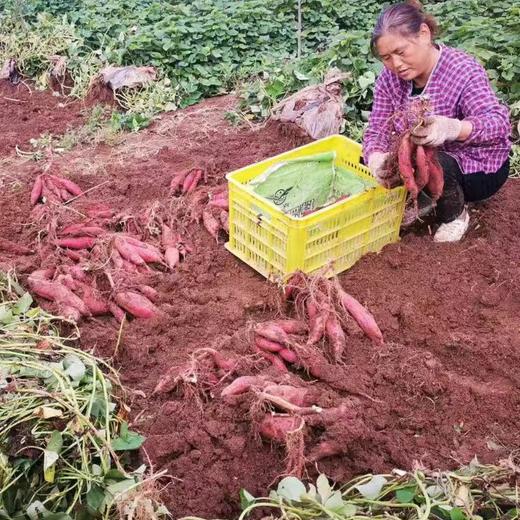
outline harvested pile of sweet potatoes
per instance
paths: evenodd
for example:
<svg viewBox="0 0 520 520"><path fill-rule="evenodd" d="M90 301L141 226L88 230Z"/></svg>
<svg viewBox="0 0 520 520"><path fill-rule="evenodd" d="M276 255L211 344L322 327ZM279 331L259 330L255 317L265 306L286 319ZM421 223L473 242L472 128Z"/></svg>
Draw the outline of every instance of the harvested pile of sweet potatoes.
<svg viewBox="0 0 520 520"><path fill-rule="evenodd" d="M340 363L347 350L346 322L353 319L368 337L377 345L383 344L383 336L372 314L357 300L343 289L337 279L329 280L320 276L309 276L297 271L289 280L285 288L285 297L289 304L294 306L298 319L281 319L257 324L254 329L254 348L280 372L287 372L287 364L306 368L317 378L324 377L321 368L326 361L323 356L333 363ZM318 361L315 356L323 354Z"/></svg>
<svg viewBox="0 0 520 520"><path fill-rule="evenodd" d="M28 279L29 286L35 294L53 303L56 310L69 319L77 321L82 318L112 313L120 322L126 313L137 318L150 318L157 315L158 310L155 304L158 296L155 290L142 282L139 275L146 275L152 270L173 270L182 259L193 250L190 244L164 222L172 220L165 208L158 206L142 211L136 216L117 213L105 204L85 200L84 192L78 185L69 180L46 172L37 177L31 192L31 202L37 210L38 221L46 221L46 226L39 231L36 244L43 264L51 267L33 272ZM71 211L63 209L63 205L80 196L84 200Z"/></svg>

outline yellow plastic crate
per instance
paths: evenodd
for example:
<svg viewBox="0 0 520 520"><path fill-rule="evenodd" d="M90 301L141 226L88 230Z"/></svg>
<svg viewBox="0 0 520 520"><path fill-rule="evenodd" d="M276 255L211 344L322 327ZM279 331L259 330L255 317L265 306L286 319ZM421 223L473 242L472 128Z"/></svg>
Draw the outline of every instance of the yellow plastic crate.
<svg viewBox="0 0 520 520"><path fill-rule="evenodd" d="M306 273L311 273L330 265L330 275L337 274L349 268L364 254L381 250L386 244L398 241L400 226L404 211L406 191L402 186L389 190L378 186L329 206L302 218L296 218L283 213L270 201L256 194L246 184L274 164L284 160L297 158L322 152L336 151L335 163L365 178L371 177L368 169L360 163L361 145L341 135L334 135L232 172L226 176L229 182L229 212L230 234L226 248L235 255L268 279L282 281L290 274L299 269Z"/></svg>

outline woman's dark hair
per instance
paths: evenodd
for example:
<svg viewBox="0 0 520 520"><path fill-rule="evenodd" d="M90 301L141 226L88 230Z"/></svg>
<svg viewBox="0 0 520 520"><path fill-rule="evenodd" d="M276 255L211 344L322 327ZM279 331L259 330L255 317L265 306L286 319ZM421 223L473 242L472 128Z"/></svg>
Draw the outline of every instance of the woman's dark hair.
<svg viewBox="0 0 520 520"><path fill-rule="evenodd" d="M430 30L434 39L438 32L438 26L437 22L433 16L425 13L422 4L416 0L409 0L385 8L378 18L371 39L370 46L373 54L377 56L377 41L382 35L388 32L397 32L407 36L414 35L418 33L422 24L426 24Z"/></svg>

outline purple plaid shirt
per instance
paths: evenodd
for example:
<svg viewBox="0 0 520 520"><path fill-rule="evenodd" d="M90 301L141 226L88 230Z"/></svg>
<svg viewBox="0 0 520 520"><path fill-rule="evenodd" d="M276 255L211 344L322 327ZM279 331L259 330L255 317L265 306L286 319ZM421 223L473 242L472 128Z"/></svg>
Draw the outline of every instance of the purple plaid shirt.
<svg viewBox="0 0 520 520"><path fill-rule="evenodd" d="M463 173L485 172L490 173L496 172L506 160L511 148L509 138L511 131L508 108L500 103L491 87L485 70L474 58L460 50L440 45L441 55L422 94L428 96L433 108L433 114L472 121L473 131L465 142L446 142L441 149L456 159ZM385 68L376 81L373 107L363 141L363 154L366 164L370 154L375 151L387 152L390 148L392 132L402 133L405 128L405 120L390 117L397 110L402 109L411 99L412 81L403 80L389 70Z"/></svg>

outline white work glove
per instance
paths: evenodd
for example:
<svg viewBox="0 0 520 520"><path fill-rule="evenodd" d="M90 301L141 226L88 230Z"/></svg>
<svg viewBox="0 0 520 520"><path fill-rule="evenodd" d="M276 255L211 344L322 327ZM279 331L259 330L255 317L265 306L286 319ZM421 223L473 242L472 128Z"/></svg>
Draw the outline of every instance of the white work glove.
<svg viewBox="0 0 520 520"><path fill-rule="evenodd" d="M399 173L390 171L385 166L386 160L389 155L389 152L383 152L375 151L368 157L368 167L371 173L378 182L383 186L388 189L395 187L400 183Z"/></svg>
<svg viewBox="0 0 520 520"><path fill-rule="evenodd" d="M385 162L389 154L388 152L383 152L375 151L369 156L368 163L368 167L371 173L376 180L381 184L387 175L384 168Z"/></svg>
<svg viewBox="0 0 520 520"><path fill-rule="evenodd" d="M447 141L453 141L458 138L462 129L462 121L457 119L445 117L445 116L434 115L425 118L424 124L412 131L411 138L415 144L436 147L443 145Z"/></svg>

